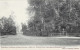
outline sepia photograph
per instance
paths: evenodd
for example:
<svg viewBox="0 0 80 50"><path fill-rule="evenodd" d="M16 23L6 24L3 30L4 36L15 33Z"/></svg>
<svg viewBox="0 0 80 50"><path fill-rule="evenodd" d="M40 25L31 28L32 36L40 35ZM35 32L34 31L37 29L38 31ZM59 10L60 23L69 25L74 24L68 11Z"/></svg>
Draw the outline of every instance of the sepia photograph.
<svg viewBox="0 0 80 50"><path fill-rule="evenodd" d="M80 0L0 0L0 45L3 46L18 46L16 45L22 46L26 46L33 45L38 46L36 45L45 46L80 46Z"/></svg>

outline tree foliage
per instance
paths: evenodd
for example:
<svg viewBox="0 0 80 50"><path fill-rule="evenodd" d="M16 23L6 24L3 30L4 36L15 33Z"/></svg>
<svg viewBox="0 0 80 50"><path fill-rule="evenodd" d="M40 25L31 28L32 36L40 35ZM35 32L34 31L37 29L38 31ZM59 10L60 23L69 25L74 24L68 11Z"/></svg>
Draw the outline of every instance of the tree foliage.
<svg viewBox="0 0 80 50"><path fill-rule="evenodd" d="M31 7L30 12L33 11L35 12L34 19L32 22L29 22L29 28L33 30L39 31L40 29L40 33L44 34L44 32L48 32L50 34L51 33L55 33L53 34L57 33L61 33L62 29L65 29L68 35L69 34L70 36L70 32L73 36L75 34L73 33L78 33L77 36L80 32L80 1L78 0L29 0L30 7L30 9Z"/></svg>
<svg viewBox="0 0 80 50"><path fill-rule="evenodd" d="M11 17L7 18L6 17L2 17L0 20L1 24L0 25L1 26L0 29L0 35L15 35L16 33L16 27L13 25L15 24L12 18Z"/></svg>

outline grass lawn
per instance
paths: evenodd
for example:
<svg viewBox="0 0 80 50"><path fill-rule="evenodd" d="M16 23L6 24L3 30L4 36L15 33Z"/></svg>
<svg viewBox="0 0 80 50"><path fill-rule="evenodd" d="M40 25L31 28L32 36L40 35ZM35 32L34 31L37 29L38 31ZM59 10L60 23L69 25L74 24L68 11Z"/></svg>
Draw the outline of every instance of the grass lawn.
<svg viewBox="0 0 80 50"><path fill-rule="evenodd" d="M0 44L3 45L64 45L71 46L76 45L80 45L80 38L76 37L39 37L33 36L35 37L31 36L27 36L21 35L23 36L11 35L8 35L4 36L0 36L0 39L1 43Z"/></svg>

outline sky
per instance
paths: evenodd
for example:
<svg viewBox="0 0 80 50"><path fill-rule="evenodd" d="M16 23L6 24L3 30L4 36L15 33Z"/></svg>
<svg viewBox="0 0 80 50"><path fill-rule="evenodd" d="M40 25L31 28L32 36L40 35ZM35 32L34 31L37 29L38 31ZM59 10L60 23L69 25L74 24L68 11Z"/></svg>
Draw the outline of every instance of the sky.
<svg viewBox="0 0 80 50"><path fill-rule="evenodd" d="M14 16L15 19L14 19L19 25L22 21L23 22L29 18L29 17L28 13L26 9L27 9L29 5L27 1L28 0L0 0L0 18L2 18L4 16L8 18L10 14L11 15L15 15Z"/></svg>
<svg viewBox="0 0 80 50"><path fill-rule="evenodd" d="M0 18L2 18L4 16L8 18L10 14L11 15L13 16L13 20L15 21L17 27L18 26L20 27L17 29L20 29L21 25L21 23L28 23L28 22L32 15L29 15L29 13L27 9L29 6L28 0L0 0Z"/></svg>

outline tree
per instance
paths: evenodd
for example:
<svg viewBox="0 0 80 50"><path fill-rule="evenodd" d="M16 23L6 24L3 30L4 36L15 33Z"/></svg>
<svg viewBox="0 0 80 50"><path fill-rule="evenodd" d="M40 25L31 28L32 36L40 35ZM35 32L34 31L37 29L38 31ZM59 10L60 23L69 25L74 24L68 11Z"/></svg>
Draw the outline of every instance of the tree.
<svg viewBox="0 0 80 50"><path fill-rule="evenodd" d="M0 33L1 31L1 35L15 35L16 33L16 26L15 28L14 23L11 17L8 18L4 17L1 19L2 26L0 27L2 27Z"/></svg>
<svg viewBox="0 0 80 50"><path fill-rule="evenodd" d="M42 25L43 28L40 28L41 32L44 32L42 31L47 32L47 30L45 29L50 28L52 29L50 30L55 30L56 32L56 29L58 33L62 33L62 32L64 28L66 32L69 32L66 34L69 34L74 31L71 30L74 29L75 26L78 30L79 28L77 28L77 24L78 26L79 27L80 19L79 15L80 16L79 12L80 14L79 10L80 12L79 8L80 10L80 4L79 3L80 1L72 0L29 0L30 6L32 7L31 12L33 10L35 12L34 19L32 23L32 28L33 26L39 28L36 26ZM35 23L35 21L37 22L39 23ZM72 32L67 31L69 30ZM51 29L47 29L49 30ZM48 31L50 32L52 31ZM79 30L78 32L80 32ZM33 29L34 31L34 28Z"/></svg>

